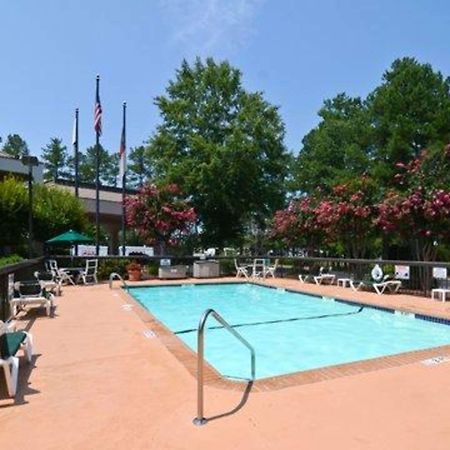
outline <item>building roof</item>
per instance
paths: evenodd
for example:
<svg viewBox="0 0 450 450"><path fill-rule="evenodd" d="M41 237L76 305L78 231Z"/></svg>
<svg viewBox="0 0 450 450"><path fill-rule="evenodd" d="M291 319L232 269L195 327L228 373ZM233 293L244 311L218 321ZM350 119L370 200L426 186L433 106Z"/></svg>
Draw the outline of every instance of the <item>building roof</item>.
<svg viewBox="0 0 450 450"><path fill-rule="evenodd" d="M0 151L0 157L4 158L15 159L16 159L15 157L3 151Z"/></svg>

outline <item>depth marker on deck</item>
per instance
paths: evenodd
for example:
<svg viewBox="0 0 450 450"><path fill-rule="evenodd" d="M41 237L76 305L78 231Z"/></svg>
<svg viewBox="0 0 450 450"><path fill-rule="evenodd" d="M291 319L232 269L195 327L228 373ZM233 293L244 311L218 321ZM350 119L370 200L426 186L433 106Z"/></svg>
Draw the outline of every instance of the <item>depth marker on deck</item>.
<svg viewBox="0 0 450 450"><path fill-rule="evenodd" d="M422 360L421 363L422 364L426 366L431 366L438 365L443 363L450 362L450 357L448 356L438 356L436 357L431 358L424 360Z"/></svg>

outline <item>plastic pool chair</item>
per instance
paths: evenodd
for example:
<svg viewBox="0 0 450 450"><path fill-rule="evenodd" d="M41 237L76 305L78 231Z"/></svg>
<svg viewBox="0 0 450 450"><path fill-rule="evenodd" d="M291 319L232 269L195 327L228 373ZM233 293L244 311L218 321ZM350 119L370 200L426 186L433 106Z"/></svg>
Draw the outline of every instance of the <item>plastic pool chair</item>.
<svg viewBox="0 0 450 450"><path fill-rule="evenodd" d="M248 266L246 265L239 265L236 258L235 260L234 258L234 262L236 270L236 278L239 278L242 274L247 280L249 277L248 270Z"/></svg>
<svg viewBox="0 0 450 450"><path fill-rule="evenodd" d="M265 269L265 275L263 276L267 277L269 275L275 278L275 274L278 267L279 261L279 260L277 257L273 266L268 265Z"/></svg>
<svg viewBox="0 0 450 450"><path fill-rule="evenodd" d="M35 305L46 308L47 317L49 316L54 305L53 303L54 297L52 293L46 291L38 281L33 281L31 282L20 282L16 283L16 288L19 294L19 297L12 298L10 301L11 311L12 317L16 317L17 313L26 306Z"/></svg>
<svg viewBox="0 0 450 450"><path fill-rule="evenodd" d="M0 321L0 366L3 370L6 382L7 389L9 397L14 397L17 391L19 364L19 360L16 354L19 349L23 350L29 364L32 360L33 350L33 339L30 333L22 331L13 331L13 327L10 325Z"/></svg>
<svg viewBox="0 0 450 450"><path fill-rule="evenodd" d="M324 267L320 267L319 271L319 275L315 276L314 277L314 282L318 285L322 284L323 281L328 281L332 285L336 277L335 274L332 274L328 272L326 273Z"/></svg>
<svg viewBox="0 0 450 450"><path fill-rule="evenodd" d="M357 291L366 286L372 287L378 295L381 295L388 291L391 293L397 293L400 288L401 288L402 284L401 280L394 279L389 275L383 275L383 272L380 266L378 264L372 269L371 274L372 280L351 281L350 284L353 290Z"/></svg>
<svg viewBox="0 0 450 450"><path fill-rule="evenodd" d="M266 259L256 258L253 262L252 274L252 278L265 278L266 276Z"/></svg>
<svg viewBox="0 0 450 450"><path fill-rule="evenodd" d="M97 274L98 262L97 258L92 260L87 260L86 262L86 266L85 270L80 273L82 279L84 284L88 284L88 280L92 280L94 283L98 283Z"/></svg>

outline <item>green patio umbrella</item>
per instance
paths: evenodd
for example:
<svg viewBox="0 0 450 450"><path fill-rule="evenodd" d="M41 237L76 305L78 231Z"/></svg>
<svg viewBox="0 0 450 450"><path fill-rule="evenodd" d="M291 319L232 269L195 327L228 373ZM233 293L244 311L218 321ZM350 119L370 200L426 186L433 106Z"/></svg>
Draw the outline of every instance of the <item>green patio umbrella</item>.
<svg viewBox="0 0 450 450"><path fill-rule="evenodd" d="M94 240L91 238L78 232L73 230L68 231L63 233L46 241L46 244L51 245L74 245L79 244L92 243Z"/></svg>

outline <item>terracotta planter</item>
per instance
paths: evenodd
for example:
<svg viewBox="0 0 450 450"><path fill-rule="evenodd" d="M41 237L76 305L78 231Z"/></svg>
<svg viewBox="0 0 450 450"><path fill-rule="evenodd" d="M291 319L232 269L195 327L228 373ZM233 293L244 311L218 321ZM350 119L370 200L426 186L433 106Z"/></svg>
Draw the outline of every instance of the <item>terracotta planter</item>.
<svg viewBox="0 0 450 450"><path fill-rule="evenodd" d="M141 271L140 269L138 270L128 270L128 277L129 281L140 281L141 279Z"/></svg>

